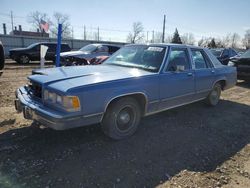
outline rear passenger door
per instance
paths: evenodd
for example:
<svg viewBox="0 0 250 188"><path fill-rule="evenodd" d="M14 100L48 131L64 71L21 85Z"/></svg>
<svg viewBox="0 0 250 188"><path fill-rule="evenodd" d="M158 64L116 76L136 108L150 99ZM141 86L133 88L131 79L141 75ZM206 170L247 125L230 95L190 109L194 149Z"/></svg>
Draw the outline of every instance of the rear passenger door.
<svg viewBox="0 0 250 188"><path fill-rule="evenodd" d="M202 49L191 49L192 57L193 62L195 70L195 80L196 96L197 98L201 98L206 97L211 90L212 87L215 79L214 76L215 71L211 62L205 53Z"/></svg>
<svg viewBox="0 0 250 188"><path fill-rule="evenodd" d="M47 60L54 60L55 58L56 48L56 44L43 44L48 47L48 48L45 58Z"/></svg>
<svg viewBox="0 0 250 188"><path fill-rule="evenodd" d="M159 106L160 110L170 108L176 106L193 101L195 93L194 71L192 69L190 61L190 56L187 48L171 47L169 54L167 65L164 69L166 69L160 75L160 104Z"/></svg>

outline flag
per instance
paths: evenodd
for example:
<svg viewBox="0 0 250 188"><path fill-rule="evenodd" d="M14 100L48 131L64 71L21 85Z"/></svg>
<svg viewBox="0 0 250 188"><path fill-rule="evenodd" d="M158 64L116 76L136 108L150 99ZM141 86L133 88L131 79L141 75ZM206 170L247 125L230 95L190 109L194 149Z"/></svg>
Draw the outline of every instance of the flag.
<svg viewBox="0 0 250 188"><path fill-rule="evenodd" d="M41 21L40 25L41 29L42 29L46 32L48 32L49 28L49 24L45 21L41 19Z"/></svg>

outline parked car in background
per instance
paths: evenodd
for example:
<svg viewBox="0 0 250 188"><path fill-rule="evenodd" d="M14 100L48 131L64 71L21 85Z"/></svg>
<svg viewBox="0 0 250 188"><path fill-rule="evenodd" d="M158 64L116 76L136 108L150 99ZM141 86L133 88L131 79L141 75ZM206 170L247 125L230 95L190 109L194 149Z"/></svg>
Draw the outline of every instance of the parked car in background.
<svg viewBox="0 0 250 188"><path fill-rule="evenodd" d="M215 49L210 49L210 50L217 58L223 65L227 65L231 57L233 57L237 55L237 53L234 49L230 48L219 48Z"/></svg>
<svg viewBox="0 0 250 188"><path fill-rule="evenodd" d="M2 70L4 67L5 61L4 50L2 42L0 40L0 77L2 74Z"/></svg>
<svg viewBox="0 0 250 188"><path fill-rule="evenodd" d="M29 76L30 85L19 88L16 92L16 97L15 104L17 112L23 112L25 118L35 120L46 126L57 130L61 130L93 124L100 123L105 134L114 139L122 139L134 134L139 124L141 117L146 116L175 107L202 100L206 100L207 104L214 106L219 102L221 91L233 87L236 83L236 67L223 66L209 50L197 47L191 46L171 44L151 44L149 45L128 45L122 48L110 57L102 64L98 66L63 67L35 70L33 75Z"/></svg>
<svg viewBox="0 0 250 188"><path fill-rule="evenodd" d="M81 65L98 64L102 63L105 60L111 55L115 52L120 49L121 46L108 44L90 44L83 47L77 51L65 52L60 54L61 64L63 66Z"/></svg>
<svg viewBox="0 0 250 188"><path fill-rule="evenodd" d="M25 48L20 48L12 49L9 51L9 55L11 59L15 60L17 62L22 64L26 64L30 62L31 61L39 61L40 59L40 46L43 45L48 46L48 49L45 58L47 60L55 61L56 53L57 43L49 42L38 42L40 43L35 43ZM64 43L62 44L61 45L61 51L64 52L70 51L71 49L68 44Z"/></svg>
<svg viewBox="0 0 250 188"><path fill-rule="evenodd" d="M230 58L230 60L228 64L230 66L235 66L237 69L237 75L238 79L247 80L245 81L250 81L250 48L249 50L245 52L245 53L240 56L237 56Z"/></svg>

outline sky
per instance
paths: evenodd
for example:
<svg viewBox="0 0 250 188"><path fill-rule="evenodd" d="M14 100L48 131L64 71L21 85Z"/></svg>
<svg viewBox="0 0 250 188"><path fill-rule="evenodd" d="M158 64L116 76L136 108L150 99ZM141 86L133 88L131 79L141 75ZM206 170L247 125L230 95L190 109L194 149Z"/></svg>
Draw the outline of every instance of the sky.
<svg viewBox="0 0 250 188"><path fill-rule="evenodd" d="M139 21L143 23L145 34L147 30L150 37L153 30L162 32L163 15L166 14L166 35L172 34L177 27L180 34L187 33L193 33L197 40L203 36L210 37L222 37L229 33L237 33L243 36L246 30L250 28L250 0L165 0L74 0L68 1L60 0L45 0L41 1L35 0L0 0L0 24L7 23L7 30L11 29L10 11L13 11L14 19L14 25L22 25L24 30L29 30L33 27L27 22L27 15L33 11L38 11L46 13L50 16L55 12L60 12L69 15L75 38L83 38L83 25L86 25L88 31L95 31L98 26L100 29L100 35L106 38L121 40L125 37L131 29L133 22ZM1 27L0 33L3 32Z"/></svg>

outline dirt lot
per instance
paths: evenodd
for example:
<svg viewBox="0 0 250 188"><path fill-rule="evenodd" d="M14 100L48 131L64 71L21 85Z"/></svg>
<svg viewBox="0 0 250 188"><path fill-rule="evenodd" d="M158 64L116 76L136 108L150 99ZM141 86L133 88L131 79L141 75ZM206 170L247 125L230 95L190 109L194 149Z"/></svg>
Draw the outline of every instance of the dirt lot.
<svg viewBox="0 0 250 188"><path fill-rule="evenodd" d="M173 187L199 187L203 188L214 187L236 188L241 187L250 187L250 85L244 82L239 82L236 87L224 92L219 105L213 108L208 106L201 102L170 110L143 119L137 133L129 139L117 142L111 140L103 135L99 125L64 131L56 131L49 129L40 129L33 125L31 121L24 120L21 114L15 112L13 102L15 89L27 83L26 77L37 64L22 67L7 61L6 69L0 80L0 188L15 187L59 187L99 187L103 188L158 187L162 188Z"/></svg>

